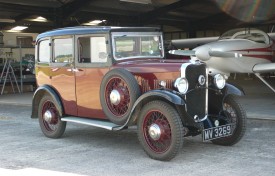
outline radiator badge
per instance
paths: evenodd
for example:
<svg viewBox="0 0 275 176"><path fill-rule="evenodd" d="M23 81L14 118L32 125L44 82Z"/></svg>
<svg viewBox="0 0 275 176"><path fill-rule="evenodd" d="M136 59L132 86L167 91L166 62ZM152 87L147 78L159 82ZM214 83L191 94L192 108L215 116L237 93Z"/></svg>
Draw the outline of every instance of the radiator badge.
<svg viewBox="0 0 275 176"><path fill-rule="evenodd" d="M198 81L201 86L205 84L206 80L204 75L200 75L198 79Z"/></svg>

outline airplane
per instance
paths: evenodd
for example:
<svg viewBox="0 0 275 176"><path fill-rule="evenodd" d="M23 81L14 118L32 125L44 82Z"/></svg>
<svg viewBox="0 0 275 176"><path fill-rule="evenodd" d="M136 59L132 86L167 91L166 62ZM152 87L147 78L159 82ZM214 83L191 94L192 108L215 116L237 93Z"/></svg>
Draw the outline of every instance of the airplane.
<svg viewBox="0 0 275 176"><path fill-rule="evenodd" d="M215 41L197 47L192 50L170 50L169 53L171 54L185 56L190 56L192 61L199 60L206 63L209 69L209 74L213 74L222 73L228 76L232 73L252 73L262 81L275 93L275 89L266 81L260 76L260 73L270 72L275 71L275 41L266 33L260 30L252 28L237 28L224 33Z"/></svg>

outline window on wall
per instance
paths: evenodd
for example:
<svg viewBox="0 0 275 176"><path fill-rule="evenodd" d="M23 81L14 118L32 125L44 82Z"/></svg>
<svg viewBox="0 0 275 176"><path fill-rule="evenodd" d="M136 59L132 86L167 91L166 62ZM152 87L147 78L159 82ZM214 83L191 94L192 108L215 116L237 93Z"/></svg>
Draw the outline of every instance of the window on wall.
<svg viewBox="0 0 275 176"><path fill-rule="evenodd" d="M38 51L38 61L41 62L48 62L46 63L50 62L50 41L48 40L44 40L40 41L38 45L39 45L38 48L39 48Z"/></svg>
<svg viewBox="0 0 275 176"><path fill-rule="evenodd" d="M17 36L16 38L17 44L18 46L27 47L32 47L33 45L33 37L31 36Z"/></svg>
<svg viewBox="0 0 275 176"><path fill-rule="evenodd" d="M103 63L107 62L107 52L106 41L105 37L80 37L78 40L79 55L79 59L78 59L80 63Z"/></svg>
<svg viewBox="0 0 275 176"><path fill-rule="evenodd" d="M72 62L73 58L73 39L71 38L61 38L57 39L54 39L53 42L53 62L58 63L68 63Z"/></svg>

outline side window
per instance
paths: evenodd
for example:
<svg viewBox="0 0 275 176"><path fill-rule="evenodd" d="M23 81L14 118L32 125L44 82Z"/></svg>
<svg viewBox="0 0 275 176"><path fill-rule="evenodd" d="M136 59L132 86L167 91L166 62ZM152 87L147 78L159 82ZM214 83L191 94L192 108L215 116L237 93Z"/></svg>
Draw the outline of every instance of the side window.
<svg viewBox="0 0 275 176"><path fill-rule="evenodd" d="M41 62L45 62L49 63L50 61L50 41L48 40L43 40L39 42L38 47L39 48L38 51L38 61Z"/></svg>
<svg viewBox="0 0 275 176"><path fill-rule="evenodd" d="M78 39L79 51L79 59L78 59L80 63L103 63L107 62L107 50L106 41L105 37L81 37Z"/></svg>
<svg viewBox="0 0 275 176"><path fill-rule="evenodd" d="M54 39L53 42L53 62L58 63L67 63L72 62L73 58L73 39L71 38L61 38L57 39Z"/></svg>

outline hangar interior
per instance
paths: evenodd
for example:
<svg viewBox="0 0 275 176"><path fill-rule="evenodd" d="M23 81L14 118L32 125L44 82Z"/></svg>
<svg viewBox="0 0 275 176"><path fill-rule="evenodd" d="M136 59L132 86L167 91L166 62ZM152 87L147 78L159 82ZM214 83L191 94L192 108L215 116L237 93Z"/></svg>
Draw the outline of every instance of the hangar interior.
<svg viewBox="0 0 275 176"><path fill-rule="evenodd" d="M7 84L3 86L5 79L1 75L1 94L10 93L26 92L35 90L35 81L33 73L34 61L34 44L36 36L40 33L57 28L82 25L91 26L152 26L161 28L164 34L165 43L169 43L172 39L181 39L211 37L218 36L229 29L238 28L257 28L269 33L274 33L275 15L275 0L267 1L259 0L255 1L221 0L38 0L0 0L0 51L1 70L8 68L9 64L14 69L9 78L17 81L13 86ZM244 74L233 74L230 78L234 82L240 84L250 92L254 93L258 91L258 88L253 88L254 82L250 83L249 80L255 80L254 75ZM268 73L263 75L274 85L274 73ZM269 89L261 88L261 93L270 93ZM11 59L12 63L5 63L5 58Z"/></svg>

